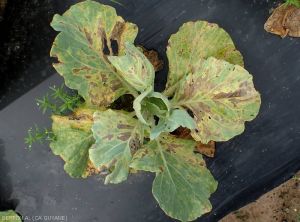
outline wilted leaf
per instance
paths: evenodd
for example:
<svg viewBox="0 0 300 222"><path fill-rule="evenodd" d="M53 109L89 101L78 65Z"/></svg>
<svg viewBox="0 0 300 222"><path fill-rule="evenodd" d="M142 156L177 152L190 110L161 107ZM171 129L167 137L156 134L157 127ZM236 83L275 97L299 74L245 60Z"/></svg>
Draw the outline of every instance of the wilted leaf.
<svg viewBox="0 0 300 222"><path fill-rule="evenodd" d="M139 147L143 142L143 128L137 119L134 119L130 113L110 110L108 110L101 112L96 112L94 115L94 123L92 129L95 140L96 138L96 143L90 151L90 159L97 168L101 168L112 169L112 172L105 178L105 183L119 183L127 179L129 171L129 162L131 161L132 155Z"/></svg>
<svg viewBox="0 0 300 222"><path fill-rule="evenodd" d="M173 109L169 117L164 118L160 118L160 119L158 123L152 130L150 135L150 139L152 140L156 138L163 132L172 132L181 126L190 129L194 129L196 128L196 124L192 117L184 110L176 109L174 111Z"/></svg>
<svg viewBox="0 0 300 222"><path fill-rule="evenodd" d="M120 56L108 56L109 60L112 64L120 73L125 80L133 87L138 91L142 92L148 88L153 88L154 84L154 69L152 65L142 52L133 45L129 43L125 43L125 51L126 55Z"/></svg>
<svg viewBox="0 0 300 222"><path fill-rule="evenodd" d="M297 7L293 5L289 5L283 4L275 9L272 14L268 19L264 26L264 29L268 32L278 35L279 35L283 38L287 36L288 35L294 37L300 37L300 8Z"/></svg>
<svg viewBox="0 0 300 222"><path fill-rule="evenodd" d="M194 118L197 124L197 129L192 132L193 138L206 144L210 141L226 141L244 131L244 122L254 119L258 113L261 101L259 93L255 89L252 81L252 77L245 69L240 66L231 64L225 61L219 60L212 57L200 63L199 66L195 66L193 72L186 76L181 82L178 90L175 94L172 102L174 106L181 106L191 110L194 114Z"/></svg>
<svg viewBox="0 0 300 222"><path fill-rule="evenodd" d="M153 65L155 72L159 71L163 68L164 62L163 64L163 60L160 59L158 54L157 51L153 50L148 50L145 48L141 46L138 46L142 49L143 53L151 63Z"/></svg>
<svg viewBox="0 0 300 222"><path fill-rule="evenodd" d="M58 62L54 66L58 73L64 77L65 83L69 88L78 90L78 92L85 100L88 104L96 106L107 106L120 96L128 92L129 88L116 71L107 59L107 55L124 55L124 43L127 42L133 43L137 33L137 29L136 25L124 21L121 17L117 16L115 9L109 6L103 5L93 1L84 1L73 6L61 16L55 15L51 24L56 31L60 31L53 44L50 55L58 58Z"/></svg>
<svg viewBox="0 0 300 222"><path fill-rule="evenodd" d="M131 167L137 170L143 170L157 173L153 183L153 195L158 202L161 208L165 211L167 215L182 221L191 221L210 211L212 207L209 201L210 194L216 191L217 183L209 171L206 167L201 155L193 152L195 146L195 142L191 140L178 139L178 138L170 136L163 136L159 141L153 140L135 154Z"/></svg>
<svg viewBox="0 0 300 222"><path fill-rule="evenodd" d="M237 51L231 38L228 33L221 28L216 24L209 23L205 21L199 21L195 22L188 22L182 25L177 33L173 34L168 41L167 54L169 62L169 71L165 94L171 96L174 92L178 84L179 80L183 78L186 74L194 72L195 66L198 66L201 59L205 59L209 57L213 57L227 61L233 64L237 64L243 66L243 59L241 53Z"/></svg>
<svg viewBox="0 0 300 222"><path fill-rule="evenodd" d="M200 142L197 142L196 147L196 151L197 151L202 154L209 157L214 157L215 153L215 143L214 141L210 141L206 144L204 144Z"/></svg>
<svg viewBox="0 0 300 222"><path fill-rule="evenodd" d="M206 156L210 157L214 157L215 153L216 145L214 141L211 141L206 144L201 143L200 141L196 141L196 144L195 151L200 153ZM187 128L183 127L179 127L179 128L175 130L172 134L176 136L177 138L188 139L193 139L193 137L191 135L191 130Z"/></svg>
<svg viewBox="0 0 300 222"><path fill-rule="evenodd" d="M102 170L96 168L91 161L91 160L88 161L87 170L87 175L89 176L97 174L100 174L101 175L106 173L105 169L104 171L100 171Z"/></svg>
<svg viewBox="0 0 300 222"><path fill-rule="evenodd" d="M22 222L22 221L18 214L16 213L12 210L10 210L6 211L0 212L0 221L3 222Z"/></svg>
<svg viewBox="0 0 300 222"><path fill-rule="evenodd" d="M63 116L53 115L52 118L53 122L52 129L55 136L55 140L50 143L50 147L55 155L60 155L65 162L64 168L67 173L72 177L78 178L79 177L87 177L89 174L88 170L89 156L88 152L91 146L95 142L91 131L91 127L93 122L93 114L94 110L86 109L77 109L73 115L69 116Z"/></svg>
<svg viewBox="0 0 300 222"><path fill-rule="evenodd" d="M179 138L186 139L193 139L191 135L189 134L191 134L191 130L187 128L183 127L179 127L179 128L175 130L172 134Z"/></svg>

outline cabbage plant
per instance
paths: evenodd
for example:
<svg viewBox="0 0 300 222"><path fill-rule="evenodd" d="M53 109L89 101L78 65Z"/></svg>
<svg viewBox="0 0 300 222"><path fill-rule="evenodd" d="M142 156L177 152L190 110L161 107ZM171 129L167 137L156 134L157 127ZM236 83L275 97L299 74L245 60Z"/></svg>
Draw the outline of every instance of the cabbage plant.
<svg viewBox="0 0 300 222"><path fill-rule="evenodd" d="M55 138L50 144L53 153L60 156L65 162L64 169L73 178L84 178L89 176L91 171L99 173L106 173L105 184L125 182L130 172L147 171L155 174L152 191L155 199L164 212L171 217L183 221L191 221L210 211L212 207L208 197L217 190L217 182L207 167L201 154L193 152L198 141L205 144L211 141L226 141L244 132L245 122L254 119L258 113L261 101L259 93L255 90L251 74L244 68L243 58L228 34L217 25L203 21L188 22L182 25L177 32L170 37L166 51L169 65L169 71L166 87L163 92L155 92L154 87L155 72L153 66L134 42L138 32L138 27L117 15L114 8L92 1L85 1L74 5L62 15L55 15L51 25L59 33L55 39L50 55L58 59L53 68L62 76L67 87L76 91L85 101L69 115L52 115L52 128ZM130 111L113 109L112 104L125 95L131 95L134 99ZM192 139L182 139L172 133L181 126L190 130Z"/></svg>

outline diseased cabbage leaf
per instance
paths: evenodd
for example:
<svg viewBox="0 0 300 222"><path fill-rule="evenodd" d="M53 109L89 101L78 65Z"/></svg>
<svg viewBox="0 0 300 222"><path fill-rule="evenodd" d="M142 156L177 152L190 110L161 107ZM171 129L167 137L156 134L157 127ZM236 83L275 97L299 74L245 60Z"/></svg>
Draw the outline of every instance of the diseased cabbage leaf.
<svg viewBox="0 0 300 222"><path fill-rule="evenodd" d="M72 177L78 178L81 177L85 178L89 175L88 171L89 157L89 150L91 146L95 141L92 134L91 127L93 123L93 112L96 110L80 108L75 111L73 115L67 116L52 115L53 122L52 127L53 132L55 136L55 140L50 143L51 151L56 155L60 155L65 162L64 168L67 173Z"/></svg>
<svg viewBox="0 0 300 222"><path fill-rule="evenodd" d="M244 122L254 119L258 113L261 102L260 95L255 89L253 84L252 77L245 69L238 65L234 65L222 60L218 60L212 57L199 63L198 66L194 66L193 72L188 75L181 81L172 101L173 105L184 107L192 111L197 125L196 129L192 131L192 137L196 140L206 144L210 141L226 141L239 134L244 131Z"/></svg>
<svg viewBox="0 0 300 222"><path fill-rule="evenodd" d="M96 112L94 115L94 123L92 129L95 140L96 138L96 143L90 151L90 158L95 167L110 169L113 171L107 176L106 175L105 183L119 183L127 179L129 171L129 165L132 158L132 154L140 147L143 142L144 135L143 132L144 130L142 124L129 113L120 111L116 111L108 109L108 110L101 112Z"/></svg>
<svg viewBox="0 0 300 222"><path fill-rule="evenodd" d="M153 92L153 88L148 88L147 90L142 93L134 100L133 105L136 115L140 121L146 125L151 125L154 121L154 116L166 118L169 116L170 110L170 104L168 98L162 94L157 92Z"/></svg>
<svg viewBox="0 0 300 222"><path fill-rule="evenodd" d="M116 99L122 95L129 92L135 92L126 83L109 62L106 55L124 55L125 42L133 43L138 31L137 26L131 23L126 22L119 16L117 16L115 9L109 6L92 1L84 1L73 6L61 16L55 15L51 24L54 29L60 32L57 36L53 44L50 54L53 57L57 57L58 61L54 66L58 73L64 77L65 83L69 88L77 90L79 94L83 97L88 105L97 106L108 106Z"/></svg>
<svg viewBox="0 0 300 222"><path fill-rule="evenodd" d="M120 73L125 80L133 87L138 91L142 92L149 88L153 89L154 85L154 77L155 73L154 68L150 62L141 51L132 44L127 42L125 45L125 51L126 55L122 56L109 56L108 59L112 64Z"/></svg>
<svg viewBox="0 0 300 222"><path fill-rule="evenodd" d="M184 109L173 109L169 117L165 118L160 118L157 125L151 129L150 138L152 140L157 138L162 132L172 132L181 126L190 129L195 129L196 127L195 121L193 119Z"/></svg>
<svg viewBox="0 0 300 222"><path fill-rule="evenodd" d="M165 135L147 144L135 154L132 162L130 166L134 169L155 172L156 176L153 183L153 194L160 206L169 216L182 221L191 221L210 211L212 207L209 200L210 194L216 191L217 183L209 171L205 166L205 162L202 158L201 154L196 154L193 152L196 145L195 141L176 138L175 136Z"/></svg>
<svg viewBox="0 0 300 222"><path fill-rule="evenodd" d="M211 56L220 59L225 60L233 64L237 64L243 66L243 58L240 52L236 48L231 38L227 32L216 24L205 22L207 21L197 21L195 22L187 22L180 27L179 31L171 36L168 42L167 55L169 62L169 68L168 79L165 92L166 96L172 96L178 85L178 81L184 77L187 73L193 73L195 66L199 66L201 61Z"/></svg>

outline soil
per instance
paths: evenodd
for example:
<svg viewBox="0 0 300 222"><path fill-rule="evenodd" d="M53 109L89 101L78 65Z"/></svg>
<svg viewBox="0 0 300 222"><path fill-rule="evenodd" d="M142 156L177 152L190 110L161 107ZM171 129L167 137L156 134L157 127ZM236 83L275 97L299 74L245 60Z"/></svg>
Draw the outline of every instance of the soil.
<svg viewBox="0 0 300 222"><path fill-rule="evenodd" d="M276 188L261 197L256 201L228 215L219 222L300 222L300 170L293 178Z"/></svg>

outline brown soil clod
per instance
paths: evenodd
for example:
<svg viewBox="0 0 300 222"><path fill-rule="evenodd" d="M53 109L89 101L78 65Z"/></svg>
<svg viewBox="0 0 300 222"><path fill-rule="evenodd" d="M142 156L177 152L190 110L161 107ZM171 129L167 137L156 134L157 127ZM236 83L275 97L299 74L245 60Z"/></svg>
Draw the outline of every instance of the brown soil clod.
<svg viewBox="0 0 300 222"><path fill-rule="evenodd" d="M299 184L300 172L298 172L293 178L259 198L258 200L228 215L219 222L285 222L300 222L300 188Z"/></svg>

